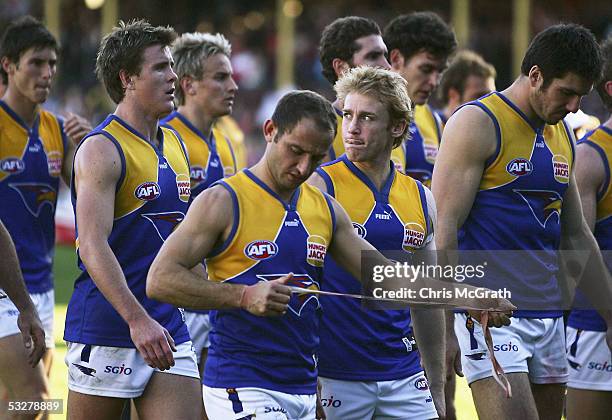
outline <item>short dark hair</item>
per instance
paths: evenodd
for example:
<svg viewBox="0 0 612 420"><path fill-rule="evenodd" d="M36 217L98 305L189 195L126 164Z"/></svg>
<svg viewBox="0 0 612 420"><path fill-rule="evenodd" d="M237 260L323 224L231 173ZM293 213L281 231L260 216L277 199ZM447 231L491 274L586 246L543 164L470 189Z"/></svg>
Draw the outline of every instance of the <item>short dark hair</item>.
<svg viewBox="0 0 612 420"><path fill-rule="evenodd" d="M390 53L393 49L398 49L403 56L407 60L422 50L424 50L437 57L448 57L453 53L457 45L455 35L451 28L436 14L432 12L415 12L409 14L401 15L392 20L385 28L383 36L385 43Z"/></svg>
<svg viewBox="0 0 612 420"><path fill-rule="evenodd" d="M347 16L335 20L330 24L325 27L322 33L319 45L319 52L323 75L332 85L338 79L332 64L334 59L338 58L349 63L352 67L351 61L353 56L358 50L359 46L356 42L357 39L371 35L381 35L381 30L376 22L368 18L353 16Z"/></svg>
<svg viewBox="0 0 612 420"><path fill-rule="evenodd" d="M271 119L277 129L277 138L287 132L291 132L296 125L304 118L312 119L316 124L320 130L329 131L331 135L330 141L335 137L337 130L337 123L336 114L330 102L319 94L308 90L298 90L287 93L278 102Z"/></svg>
<svg viewBox="0 0 612 420"><path fill-rule="evenodd" d="M0 58L6 57L14 63L18 63L23 53L32 48L37 50L45 48L53 48L57 53L59 45L56 39L44 25L34 17L28 15L17 19L10 23L5 30L0 43ZM0 73L4 84L8 84L8 74L0 67Z"/></svg>
<svg viewBox="0 0 612 420"><path fill-rule="evenodd" d="M609 112L612 112L612 97L606 92L605 87L605 83L612 80L612 37L608 37L601 45L601 50L603 61L603 65L602 76L596 86L598 93L602 100L602 101Z"/></svg>
<svg viewBox="0 0 612 420"><path fill-rule="evenodd" d="M462 50L455 55L448 67L443 74L438 91L440 99L445 105L448 101L449 97L448 93L451 88L456 89L460 95L464 95L466 80L471 76L476 76L484 79L491 78L495 79L496 75L496 71L494 67L483 59L483 57L471 50Z"/></svg>
<svg viewBox="0 0 612 420"><path fill-rule="evenodd" d="M170 27L153 26L145 20L133 20L127 23L122 21L108 34L103 37L97 56L96 65L96 73L100 81L102 81L111 99L118 104L123 100L125 93L119 76L120 70L125 70L131 75L138 75L142 69L144 49L154 45L170 46L177 36L175 31Z"/></svg>
<svg viewBox="0 0 612 420"><path fill-rule="evenodd" d="M541 70L544 82L542 87L546 87L556 78L562 78L569 73L573 73L592 83L596 82L601 75L602 59L600 49L593 34L583 26L575 24L559 24L550 27L541 32L532 40L522 61L521 70L522 74L527 76L531 68L536 64Z"/></svg>

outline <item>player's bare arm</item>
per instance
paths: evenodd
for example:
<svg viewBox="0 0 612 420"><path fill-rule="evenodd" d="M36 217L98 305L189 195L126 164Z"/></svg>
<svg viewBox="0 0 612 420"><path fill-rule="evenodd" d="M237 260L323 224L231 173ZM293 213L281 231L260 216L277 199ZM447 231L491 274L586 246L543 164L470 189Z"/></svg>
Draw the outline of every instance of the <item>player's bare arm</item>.
<svg viewBox="0 0 612 420"><path fill-rule="evenodd" d="M438 414L443 419L446 415L446 411L444 394L445 374L445 310L439 309L410 308L410 312L415 338L418 344L422 363L427 376L431 392ZM435 250L435 227L437 222L436 205L431 191L425 187L425 194L433 231L429 242L424 249L424 264L431 266L435 265L437 261Z"/></svg>
<svg viewBox="0 0 612 420"><path fill-rule="evenodd" d="M313 172L313 174L308 178L307 183L317 188L321 191L325 193L328 193L327 186L324 180L317 172Z"/></svg>
<svg viewBox="0 0 612 420"><path fill-rule="evenodd" d="M230 233L233 221L232 200L229 192L223 186L215 186L201 193L193 202L184 220L177 229L165 242L153 263L147 277L147 296L182 307L197 309L235 309L242 308L256 315L266 316L281 315L285 312L290 298L290 290L283 284L288 280L287 276L271 282L262 282L249 286L221 283L206 280L191 271L196 266L217 246L222 244Z"/></svg>
<svg viewBox="0 0 612 420"><path fill-rule="evenodd" d="M585 219L590 230L593 231L596 219L597 197L597 193L604 182L605 178L605 171L604 164L599 154L593 147L586 143L582 143L576 147L575 176L581 200L583 213Z"/></svg>
<svg viewBox="0 0 612 420"><path fill-rule="evenodd" d="M561 250L589 251L589 259L583 262L587 267L581 267L580 272L584 272L580 282L582 290L590 301L596 304L596 308L608 326L607 341L608 345L612 350L612 311L609 307L609 302L612 302L612 278L604 263L597 243L584 217L576 180L576 173L571 173L570 182L563 201L561 216Z"/></svg>
<svg viewBox="0 0 612 420"><path fill-rule="evenodd" d="M9 234L4 226L0 221L0 262L0 287L12 301L19 311L18 326L22 334L24 345L28 352L28 363L34 368L38 363L45 351L45 333L35 307L26 288L19 265L15 247Z"/></svg>
<svg viewBox="0 0 612 420"><path fill-rule="evenodd" d="M138 350L149 365L163 370L168 369L175 363L171 352L175 349L173 340L168 331L151 318L129 289L122 269L108 243L113 224L116 186L121 174L121 162L119 154L114 145L101 134L88 139L78 151L75 157L75 185L77 197L76 216L79 233L78 251L81 258L97 287L129 326L131 338Z"/></svg>

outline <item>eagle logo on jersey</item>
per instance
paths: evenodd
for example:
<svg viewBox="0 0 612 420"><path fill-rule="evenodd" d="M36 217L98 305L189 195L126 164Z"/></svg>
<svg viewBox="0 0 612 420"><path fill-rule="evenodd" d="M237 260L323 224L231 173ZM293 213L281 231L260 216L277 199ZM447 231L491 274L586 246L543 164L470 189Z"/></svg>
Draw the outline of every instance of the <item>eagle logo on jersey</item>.
<svg viewBox="0 0 612 420"><path fill-rule="evenodd" d="M28 183L13 183L8 186L13 188L21 197L26 208L33 216L38 217L40 214L42 208L45 204L49 204L52 212L54 210L57 199L57 192L50 186L46 184Z"/></svg>
<svg viewBox="0 0 612 420"><path fill-rule="evenodd" d="M153 225L162 241L165 241L168 237L178 225L185 217L184 213L180 212L164 212L162 213L154 213L142 214L142 217L150 221Z"/></svg>
<svg viewBox="0 0 612 420"><path fill-rule="evenodd" d="M292 294L288 307L291 312L300 317L304 308L312 301L315 305L315 309L319 309L320 305L317 295L308 292L304 293ZM293 274L291 279L287 283L288 286L298 287L308 290L320 290L319 283L314 280L307 274ZM259 274L255 276L262 281L271 281L288 275L290 273L285 273L281 274Z"/></svg>
<svg viewBox="0 0 612 420"><path fill-rule="evenodd" d="M514 189L513 191L519 195L523 199L542 228L545 228L548 221L553 215L557 215L557 222L559 222L562 203L562 198L558 192L547 190L526 190Z"/></svg>
<svg viewBox="0 0 612 420"><path fill-rule="evenodd" d="M88 376L95 377L94 373L96 373L96 369L92 368L90 368L74 363L72 363L75 367L84 374Z"/></svg>

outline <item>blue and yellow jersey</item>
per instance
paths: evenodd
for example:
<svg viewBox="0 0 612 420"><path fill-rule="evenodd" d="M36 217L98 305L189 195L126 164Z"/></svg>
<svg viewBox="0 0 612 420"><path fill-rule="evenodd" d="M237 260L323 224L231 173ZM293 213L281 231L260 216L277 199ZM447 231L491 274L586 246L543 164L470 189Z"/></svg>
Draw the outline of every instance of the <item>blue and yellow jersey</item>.
<svg viewBox="0 0 612 420"><path fill-rule="evenodd" d="M406 140L398 147L393 149L391 157L392 160L400 171L420 181L425 185L429 187L431 183L433 168L438 151L441 138L442 128L442 124L439 118L428 105L416 105L414 111L414 121L408 127L410 138Z"/></svg>
<svg viewBox="0 0 612 420"><path fill-rule="evenodd" d="M248 151L246 146L244 134L235 120L231 116L227 115L220 118L214 123L213 128L219 131L219 135L215 134L215 138L221 138L221 136L225 137L233 149L236 162L236 171L246 168L248 165Z"/></svg>
<svg viewBox="0 0 612 420"><path fill-rule="evenodd" d="M470 212L458 234L459 248L463 250L483 250L482 254L494 250L522 250L519 261L502 253L487 253L488 264L485 276L475 280L474 284L495 289L506 287L512 292L512 299L519 307L544 308L540 311L516 311L514 316L541 318L561 316L561 298L556 279L558 264L556 253L560 243L560 216L565 192L568 187L574 159L574 144L568 127L561 121L555 125L533 126L521 110L500 93L495 92L463 106L477 106L486 112L493 122L496 131L497 145L496 152L485 164L483 175Z"/></svg>
<svg viewBox="0 0 612 420"><path fill-rule="evenodd" d="M413 337L409 310L368 310L363 308L360 301L352 299L339 299L322 296L321 301L324 309L321 324L321 344L319 354L319 372L321 376L342 380L357 381L384 381L405 378L421 371L419 353L413 345ZM405 251L409 253L426 245L426 241L432 231L429 219L424 189L421 183L397 171L390 161L391 172L381 191L344 155L335 161L322 165L316 172L324 179L330 194L334 196L347 212L357 233L379 250ZM324 271L324 290L343 293L361 294L362 286L358 280L328 257Z"/></svg>
<svg viewBox="0 0 612 420"><path fill-rule="evenodd" d="M610 181L610 175L612 168L609 156L612 156L612 130L602 125L595 130L587 134L579 143L584 143L595 149L601 157L605 169L606 177L597 194L596 220L594 234L599 246L602 251L612 251L612 184ZM573 310L568 320L568 325L578 329L598 331L605 332L607 328L605 321L595 310ZM575 299L577 299L580 307L584 308L589 306L587 299L579 290ZM612 261L607 257L608 253L604 253L604 259L608 268L612 270Z"/></svg>
<svg viewBox="0 0 612 420"><path fill-rule="evenodd" d="M38 114L31 128L4 102L0 100L0 200L3 204L0 208L0 218L9 232L15 244L20 265L27 288L30 293L45 293L53 288L52 264L55 239L55 225L54 218L63 160L67 141L62 129L62 121L51 113L41 110Z"/></svg>
<svg viewBox="0 0 612 420"><path fill-rule="evenodd" d="M269 281L294 272L290 285L308 289L320 290L325 256L333 235L335 219L330 199L314 187L304 184L297 189L288 204L246 168L234 176L218 182L231 194L234 215L233 226L227 240L207 257L206 265L210 281L251 285L261 281ZM210 312L213 326L204 379L206 386L218 388L257 387L293 394L314 394L316 390L317 373L315 357L319 342L319 302L316 294L293 294L287 312L283 317L259 317L242 310L222 310Z"/></svg>
<svg viewBox="0 0 612 420"><path fill-rule="evenodd" d="M190 194L189 168L186 153L180 140L174 131L160 127L158 132L159 148L153 146L144 137L115 115L111 115L82 141L81 146L91 136L102 135L115 145L121 159L122 172L116 188L113 225L108 242L123 271L128 287L150 316L168 330L177 344L188 341L189 335L179 310L174 306L147 298L145 291L145 283L149 268L164 241L183 218L187 210ZM99 290L79 257L78 263L82 272L75 282L74 291L68 306L64 338L66 341L105 346L134 347L127 324ZM72 198L75 211L78 198L75 185L78 181L72 174ZM77 224L77 256L78 252L78 228Z"/></svg>
<svg viewBox="0 0 612 420"><path fill-rule="evenodd" d="M192 200L203 191L215 182L226 176L230 176L236 173L236 161L231 144L227 138L221 134L217 128L213 129L210 140L176 110L160 122L164 126L175 130L180 136L186 146L189 158L192 195Z"/></svg>

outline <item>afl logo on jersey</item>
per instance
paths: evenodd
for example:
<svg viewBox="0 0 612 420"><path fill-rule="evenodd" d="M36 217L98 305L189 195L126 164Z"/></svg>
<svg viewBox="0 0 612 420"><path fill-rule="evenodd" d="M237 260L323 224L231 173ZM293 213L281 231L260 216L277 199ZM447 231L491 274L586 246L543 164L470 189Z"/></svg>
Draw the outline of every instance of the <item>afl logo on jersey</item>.
<svg viewBox="0 0 612 420"><path fill-rule="evenodd" d="M425 229L418 223L407 223L404 227L404 235L403 242L402 246L405 251L410 252L414 250L422 247L425 239Z"/></svg>
<svg viewBox="0 0 612 420"><path fill-rule="evenodd" d="M358 223L352 221L353 227L357 235L362 238L365 238L367 234L367 232L366 228L362 225Z"/></svg>
<svg viewBox="0 0 612 420"><path fill-rule="evenodd" d="M562 155L554 155L552 158L553 169L554 179L560 183L567 184L569 181L570 171L570 167L568 161L566 157Z"/></svg>
<svg viewBox="0 0 612 420"><path fill-rule="evenodd" d="M272 258L276 256L278 252L278 246L274 242L266 240L257 240L250 243L245 247L244 252L247 257L254 260L264 260Z"/></svg>
<svg viewBox="0 0 612 420"><path fill-rule="evenodd" d="M324 265L324 261L326 254L327 248L327 244L326 240L322 237L317 235L310 235L307 239L307 263L313 266L317 267L321 267Z"/></svg>
<svg viewBox="0 0 612 420"><path fill-rule="evenodd" d="M417 379L415 383L415 388L418 390L424 391L429 389L428 384L426 378L419 378L421 379Z"/></svg>
<svg viewBox="0 0 612 420"><path fill-rule="evenodd" d="M0 171L11 174L16 174L25 171L25 163L21 159L13 157L9 157L0 161Z"/></svg>
<svg viewBox="0 0 612 420"><path fill-rule="evenodd" d="M179 199L184 202L188 202L191 194L191 187L190 180L188 176L184 174L178 174L176 177L176 182L178 193Z"/></svg>
<svg viewBox="0 0 612 420"><path fill-rule="evenodd" d="M60 152L56 151L52 151L47 154L48 170L49 175L53 177L57 177L61 175L62 161L62 156Z"/></svg>
<svg viewBox="0 0 612 420"><path fill-rule="evenodd" d="M160 188L158 184L154 182L146 182L141 184L135 189L134 193L136 198L145 201L151 201L157 199L161 193Z"/></svg>
<svg viewBox="0 0 612 420"><path fill-rule="evenodd" d="M517 177L529 175L533 171L533 167L532 163L528 160L524 158L516 158L509 162L506 168L507 172L514 176L518 176Z"/></svg>
<svg viewBox="0 0 612 420"><path fill-rule="evenodd" d="M205 169L199 166L192 166L190 171L190 175L191 181L194 186L196 186L206 181L207 175Z"/></svg>

